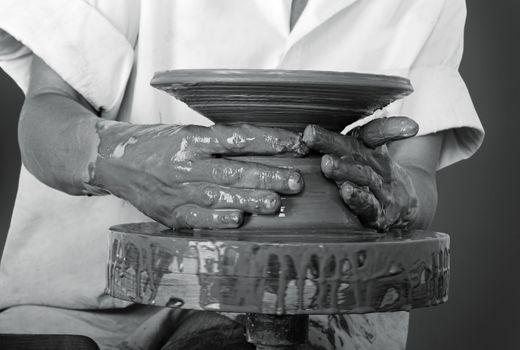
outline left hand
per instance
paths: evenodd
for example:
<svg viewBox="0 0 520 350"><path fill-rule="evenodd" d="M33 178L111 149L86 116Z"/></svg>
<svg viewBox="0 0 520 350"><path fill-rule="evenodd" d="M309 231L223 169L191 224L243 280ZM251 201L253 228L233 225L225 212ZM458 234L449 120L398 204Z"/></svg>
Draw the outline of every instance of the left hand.
<svg viewBox="0 0 520 350"><path fill-rule="evenodd" d="M303 140L310 148L325 154L322 158L321 168L325 176L335 181L340 189L340 194L345 203L358 217L364 226L382 231L387 231L394 228L406 229L414 222L417 216L418 202L417 195L408 172L391 158L386 145L389 142L414 136L418 133L418 125L411 119L404 117L393 117L376 119L356 130L357 137L350 135L343 135L329 131L315 125L309 125L305 130Z"/></svg>

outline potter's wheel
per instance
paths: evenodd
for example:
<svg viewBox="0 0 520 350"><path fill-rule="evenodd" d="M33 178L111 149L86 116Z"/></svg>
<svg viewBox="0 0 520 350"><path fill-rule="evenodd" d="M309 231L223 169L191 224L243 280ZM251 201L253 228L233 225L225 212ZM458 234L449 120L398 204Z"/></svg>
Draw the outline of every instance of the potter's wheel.
<svg viewBox="0 0 520 350"><path fill-rule="evenodd" d="M365 313L403 310L440 304L447 300L449 273L449 238L446 234L424 231L383 235L367 232L319 231L305 230L288 234L265 231L250 231L235 235L236 230L174 232L156 223L117 225L110 232L109 294L120 299L146 304L217 311L289 314Z"/></svg>
<svg viewBox="0 0 520 350"><path fill-rule="evenodd" d="M157 223L121 224L110 229L110 249L107 293L114 297L136 303L187 309L247 313L247 340L262 349L293 349L307 340L308 314L364 313L396 311L437 305L447 301L450 259L449 238L447 234L425 231L381 234L364 229L340 199L336 185L322 176L320 169L320 154L304 158L244 157L240 159L280 167L292 167L300 170L305 180L304 192L294 196L282 196L282 209L278 215L247 217L241 229L173 231ZM155 74L152 85L167 92L216 123L247 123L302 131L307 124L317 124L334 131L340 131L349 124L411 93L413 89L406 78L354 73L262 70L178 70Z"/></svg>

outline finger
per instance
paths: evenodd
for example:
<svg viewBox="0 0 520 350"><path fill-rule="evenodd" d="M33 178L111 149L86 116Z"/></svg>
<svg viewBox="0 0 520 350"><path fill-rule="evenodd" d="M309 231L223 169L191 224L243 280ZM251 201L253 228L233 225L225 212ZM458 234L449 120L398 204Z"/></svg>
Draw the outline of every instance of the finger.
<svg viewBox="0 0 520 350"><path fill-rule="evenodd" d="M213 209L203 208L196 205L188 204L179 207L174 210L175 224L175 228L193 228L214 229L237 228L243 223L243 211L232 209Z"/></svg>
<svg viewBox="0 0 520 350"><path fill-rule="evenodd" d="M278 212L281 204L281 200L278 194L272 191L251 189L234 188L205 183L188 183L183 186L186 193L187 198L197 205L214 209L237 209L251 213L262 214L270 214Z"/></svg>
<svg viewBox="0 0 520 350"><path fill-rule="evenodd" d="M309 125L305 130L303 140L308 144L311 149L324 153L332 154L344 157L352 162L369 166L386 179L389 173L388 165L390 160L386 146L381 146L374 149L366 146L356 138L351 136L347 136L332 132L315 125Z"/></svg>
<svg viewBox="0 0 520 350"><path fill-rule="evenodd" d="M348 158L340 158L335 155L325 155L322 157L321 168L325 176L339 183L346 181L356 184L358 186L366 186L378 196L381 192L383 182L381 177L369 166L353 162Z"/></svg>
<svg viewBox="0 0 520 350"><path fill-rule="evenodd" d="M316 125L309 125L304 129L303 141L313 150L323 153L329 153L338 155L351 154L357 154L361 153L361 149L362 144L354 137L342 135L338 133L329 131Z"/></svg>
<svg viewBox="0 0 520 350"><path fill-rule="evenodd" d="M391 117L389 118L381 118L375 119L360 127L357 133L366 145L373 148L394 141L415 136L419 129L418 124L413 120L407 117Z"/></svg>
<svg viewBox="0 0 520 350"><path fill-rule="evenodd" d="M284 129L276 128L261 127L245 124L223 125L219 123L209 128L214 143L206 151L212 154L239 155L273 155L290 154L296 156L304 156L309 152L308 148L302 141L302 135Z"/></svg>
<svg viewBox="0 0 520 350"><path fill-rule="evenodd" d="M362 188L349 182L346 182L341 185L340 192L342 199L353 212L359 217L361 222L371 227L382 229L379 224L381 222L382 212L381 204L373 194L365 188Z"/></svg>
<svg viewBox="0 0 520 350"><path fill-rule="evenodd" d="M274 167L250 162L235 161L222 158L216 158L212 159L198 160L185 165L187 166L183 171L183 177L185 181L194 182L199 181L240 188L264 189L284 194L292 194L299 193L303 189L304 183L303 177L298 170Z"/></svg>

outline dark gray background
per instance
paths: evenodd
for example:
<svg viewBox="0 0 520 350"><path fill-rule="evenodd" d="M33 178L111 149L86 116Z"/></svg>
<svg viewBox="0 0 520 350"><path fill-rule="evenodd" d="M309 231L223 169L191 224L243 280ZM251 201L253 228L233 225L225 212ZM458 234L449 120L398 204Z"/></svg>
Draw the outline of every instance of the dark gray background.
<svg viewBox="0 0 520 350"><path fill-rule="evenodd" d="M459 163L440 172L438 177L440 202L433 229L450 233L452 240L452 271L449 303L436 308L412 311L408 349L520 349L520 257L518 253L520 240L517 219L520 215L517 197L520 193L519 178L519 142L517 136L520 130L519 116L516 106L520 100L519 80L520 76L520 2L509 0L499 1L469 0L465 50L461 70L487 133L483 147L472 159ZM6 235L16 191L20 162L16 136L17 119L24 96L4 73L0 71L0 163L2 171L0 176L0 251Z"/></svg>

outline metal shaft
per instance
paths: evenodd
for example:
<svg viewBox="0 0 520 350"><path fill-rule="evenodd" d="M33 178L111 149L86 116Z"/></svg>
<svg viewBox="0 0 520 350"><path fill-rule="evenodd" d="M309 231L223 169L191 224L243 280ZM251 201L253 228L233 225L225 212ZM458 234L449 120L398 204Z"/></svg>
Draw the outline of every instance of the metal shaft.
<svg viewBox="0 0 520 350"><path fill-rule="evenodd" d="M292 350L296 349L298 345L303 344L307 341L308 335L308 315L273 315L249 313L246 320L246 332L248 341L256 346L258 350Z"/></svg>

